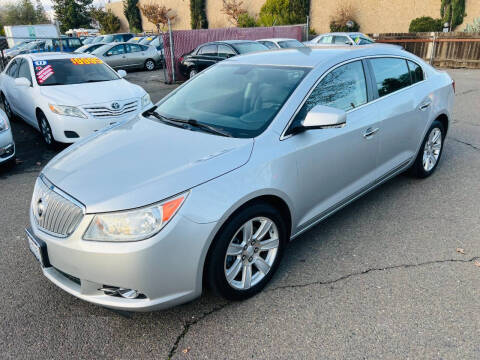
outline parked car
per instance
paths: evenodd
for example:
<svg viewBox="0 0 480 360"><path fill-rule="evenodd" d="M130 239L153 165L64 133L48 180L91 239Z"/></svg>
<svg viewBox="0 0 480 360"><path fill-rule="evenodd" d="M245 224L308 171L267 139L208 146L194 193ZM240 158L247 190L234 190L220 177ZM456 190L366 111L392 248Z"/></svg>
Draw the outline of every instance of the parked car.
<svg viewBox="0 0 480 360"><path fill-rule="evenodd" d="M162 37L160 36L145 36L138 44L151 46L155 47L161 58L163 65L164 59L164 42Z"/></svg>
<svg viewBox="0 0 480 360"><path fill-rule="evenodd" d="M261 39L256 41L264 45L270 49L287 48L298 48L305 47L305 45L299 41L295 39L283 38L273 38L269 39Z"/></svg>
<svg viewBox="0 0 480 360"><path fill-rule="evenodd" d="M62 37L61 39L54 39L40 40L29 43L17 53L20 54L38 53L45 52L61 52L59 51L68 52L73 52L78 48L82 46L82 44L79 38ZM59 46L61 41L62 47Z"/></svg>
<svg viewBox="0 0 480 360"><path fill-rule="evenodd" d="M326 46L330 46L334 45L338 46L351 45L355 46L362 45L366 45L374 43L374 41L366 35L362 33L354 32L350 33L342 32L335 33L330 33L322 34L309 41L303 43L307 45Z"/></svg>
<svg viewBox="0 0 480 360"><path fill-rule="evenodd" d="M130 43L140 43L143 38L144 40L144 37L143 36L139 37L138 36L130 38L127 42Z"/></svg>
<svg viewBox="0 0 480 360"><path fill-rule="evenodd" d="M91 54L96 56L112 67L119 69L133 69L131 68L144 69L150 71L154 70L157 66L161 64L161 58L160 56L154 47L137 44L125 43L109 43L93 51Z"/></svg>
<svg viewBox="0 0 480 360"><path fill-rule="evenodd" d="M179 69L182 75L188 78L191 78L203 70L210 66L226 59L241 54L253 52L269 50L266 46L254 41L244 40L231 40L229 41L219 41L206 43L199 46L189 53L182 55L179 60Z"/></svg>
<svg viewBox="0 0 480 360"><path fill-rule="evenodd" d="M9 121L4 111L0 109L0 168L8 164L12 164L15 160L15 144L13 138Z"/></svg>
<svg viewBox="0 0 480 360"><path fill-rule="evenodd" d="M74 53L90 53L104 45L106 44L104 43L97 43L95 44L90 44L84 45L75 50Z"/></svg>
<svg viewBox="0 0 480 360"><path fill-rule="evenodd" d="M82 43L83 45L87 45L93 43L95 41L96 37L94 36L89 36L84 39L82 39Z"/></svg>
<svg viewBox="0 0 480 360"><path fill-rule="evenodd" d="M241 300L255 295L269 282L278 267L288 242L375 187L408 169L419 177L431 176L438 166L449 125L454 97L453 81L446 72L438 71L411 53L391 47L379 46L319 49L303 52L283 50L253 54L226 60L204 71L172 92L136 119L92 136L89 140L61 154L44 168L36 182L31 204L28 241L33 253L40 261L44 275L60 288L81 299L106 307L132 311L159 309L188 301L200 295L205 285L228 299Z"/></svg>
<svg viewBox="0 0 480 360"><path fill-rule="evenodd" d="M97 43L104 42L102 43L121 42L126 42L131 39L134 35L135 34L127 33L121 33L117 34L111 34L99 36L98 35L92 43Z"/></svg>
<svg viewBox="0 0 480 360"><path fill-rule="evenodd" d="M5 71L0 74L0 96L7 115L11 120L15 114L40 131L46 144L52 146L56 142L73 143L109 125L131 119L151 105L150 97L141 87L130 83L122 78L127 74L123 71L116 72L99 59L86 54L41 53L37 54L19 55L8 64Z"/></svg>
<svg viewBox="0 0 480 360"><path fill-rule="evenodd" d="M17 55L18 55L20 51L24 48L30 43L34 42L35 40L28 39L21 42L11 48L3 50L2 51L4 58L8 59L12 58Z"/></svg>

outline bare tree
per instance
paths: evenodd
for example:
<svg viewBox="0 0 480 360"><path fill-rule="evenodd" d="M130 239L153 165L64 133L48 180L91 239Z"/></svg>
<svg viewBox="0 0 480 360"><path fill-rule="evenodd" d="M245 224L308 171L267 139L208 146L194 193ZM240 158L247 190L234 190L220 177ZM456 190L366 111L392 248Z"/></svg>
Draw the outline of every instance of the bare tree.
<svg viewBox="0 0 480 360"><path fill-rule="evenodd" d="M243 3L243 1L231 0L223 0L223 5L221 11L223 13L228 16L228 20L232 25L236 26L238 25L238 21L240 16L247 13L247 11L242 7Z"/></svg>
<svg viewBox="0 0 480 360"><path fill-rule="evenodd" d="M172 9L166 7L166 6L151 2L153 3L145 4L139 6L140 10L150 23L154 24L157 30L157 33L164 33L168 25L168 21L173 22L177 15L172 14Z"/></svg>

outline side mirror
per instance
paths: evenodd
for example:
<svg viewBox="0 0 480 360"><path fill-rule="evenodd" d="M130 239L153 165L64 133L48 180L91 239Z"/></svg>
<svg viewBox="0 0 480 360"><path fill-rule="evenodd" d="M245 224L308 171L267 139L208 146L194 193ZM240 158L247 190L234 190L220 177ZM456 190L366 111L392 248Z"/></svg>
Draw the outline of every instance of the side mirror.
<svg viewBox="0 0 480 360"><path fill-rule="evenodd" d="M121 79L122 78L123 78L127 76L127 72L124 70L118 70L117 73Z"/></svg>
<svg viewBox="0 0 480 360"><path fill-rule="evenodd" d="M325 106L321 105L317 105L308 112L305 119L302 122L302 127L305 129L318 129L334 127L343 127L346 123L346 112L343 110Z"/></svg>
<svg viewBox="0 0 480 360"><path fill-rule="evenodd" d="M14 81L15 85L21 87L29 87L31 86L31 82L27 78L23 77L19 78L16 78Z"/></svg>

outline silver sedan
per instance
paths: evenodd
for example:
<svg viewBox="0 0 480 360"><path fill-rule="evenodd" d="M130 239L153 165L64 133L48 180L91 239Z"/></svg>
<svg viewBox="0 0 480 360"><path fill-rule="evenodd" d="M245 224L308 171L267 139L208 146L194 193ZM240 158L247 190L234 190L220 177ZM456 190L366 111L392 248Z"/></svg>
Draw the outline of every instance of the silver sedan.
<svg viewBox="0 0 480 360"><path fill-rule="evenodd" d="M288 242L380 184L407 170L416 177L425 178L434 173L440 162L445 137L449 128L454 97L454 84L448 74L436 70L412 54L389 46L375 46L285 50L249 54L228 59L200 73L136 119L98 132L87 140L68 148L45 167L36 182L30 210L30 226L27 230L29 246L41 264L44 275L62 289L81 299L111 308L130 310L160 309L188 301L200 295L206 285L229 300L247 299L263 289L277 269Z"/></svg>
<svg viewBox="0 0 480 360"><path fill-rule="evenodd" d="M12 134L9 121L4 111L0 109L0 167L2 167L6 164L13 164L15 156L15 145Z"/></svg>
<svg viewBox="0 0 480 360"><path fill-rule="evenodd" d="M130 43L111 43L100 47L97 49L91 52L91 54L96 56L115 69L144 69L150 71L154 70L157 66L161 64L161 57L154 47L145 45Z"/></svg>

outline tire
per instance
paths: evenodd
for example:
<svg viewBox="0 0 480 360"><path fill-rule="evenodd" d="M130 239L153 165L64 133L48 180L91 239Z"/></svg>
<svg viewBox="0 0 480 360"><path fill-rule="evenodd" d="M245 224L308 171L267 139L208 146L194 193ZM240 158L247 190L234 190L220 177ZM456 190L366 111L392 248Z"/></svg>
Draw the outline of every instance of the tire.
<svg viewBox="0 0 480 360"><path fill-rule="evenodd" d="M150 71L156 70L155 69L156 65L154 60L150 59L147 59L144 64L144 66L145 70Z"/></svg>
<svg viewBox="0 0 480 360"><path fill-rule="evenodd" d="M47 146L47 147L51 149L55 149L57 147L57 143L54 138L50 125L45 115L41 112L38 115L38 122L43 141Z"/></svg>
<svg viewBox="0 0 480 360"><path fill-rule="evenodd" d="M445 130L443 125L439 120L435 120L427 132L421 146L414 163L410 169L410 173L417 178L425 178L431 175L436 169L440 161L443 150L445 135Z"/></svg>
<svg viewBox="0 0 480 360"><path fill-rule="evenodd" d="M241 210L232 217L222 228L217 235L209 251L205 272L207 285L216 293L230 300L242 300L250 298L261 291L273 276L280 263L287 240L287 231L284 220L278 210L266 203L258 203ZM244 237L249 238L248 245L245 245ZM263 234L258 230L262 229L268 231ZM250 232L248 223L253 225ZM267 227L270 220L271 226ZM253 243L256 237L258 241ZM229 249L230 255L226 254ZM266 249L261 250L262 246Z"/></svg>
<svg viewBox="0 0 480 360"><path fill-rule="evenodd" d="M1 99L3 107L7 116L10 121L14 121L15 120L15 116L12 110L11 109L10 105L4 94L2 92L1 97Z"/></svg>
<svg viewBox="0 0 480 360"><path fill-rule="evenodd" d="M189 74L189 79L193 78L194 77L198 74L198 72L195 68L191 68L193 69L190 69Z"/></svg>

